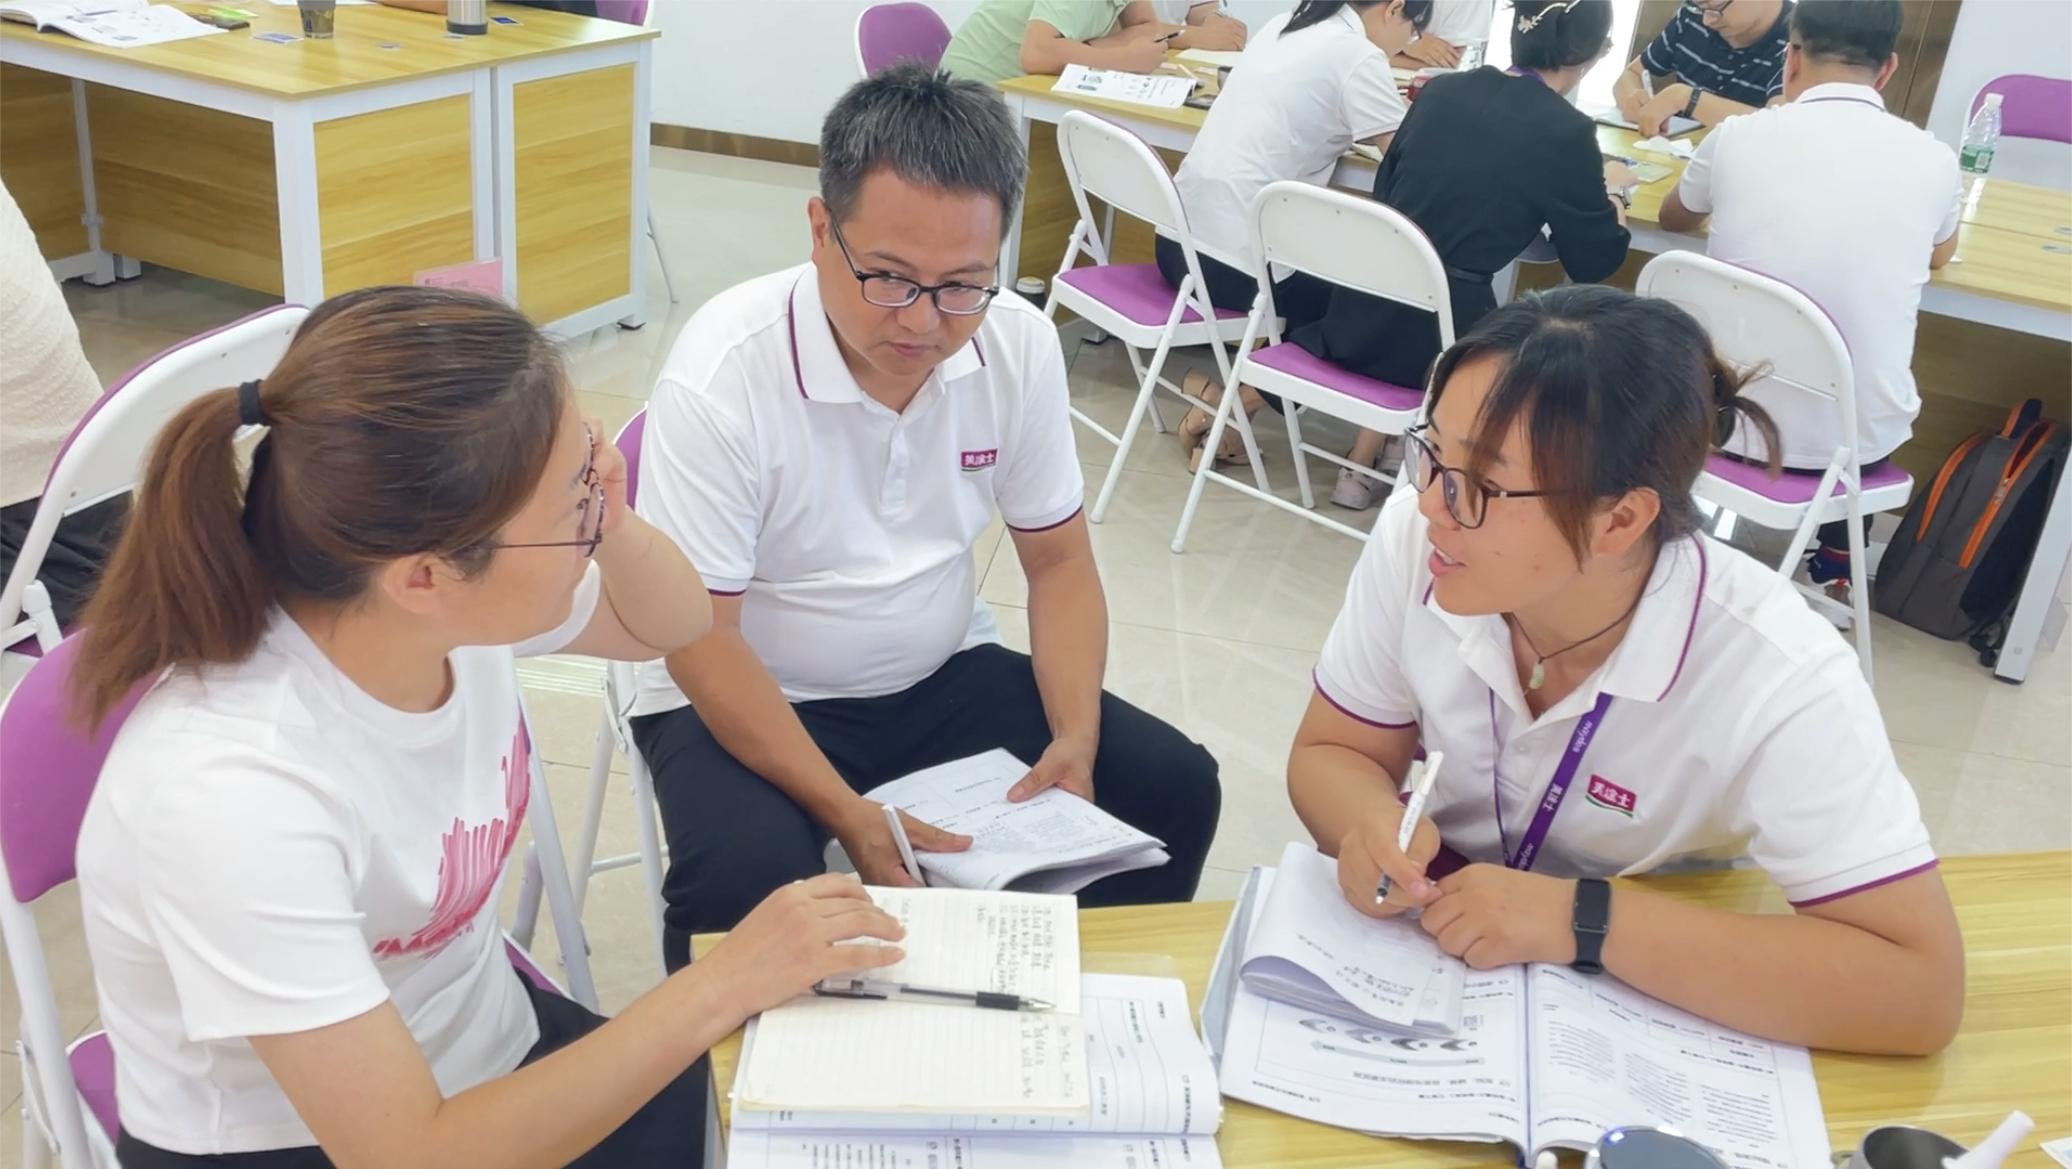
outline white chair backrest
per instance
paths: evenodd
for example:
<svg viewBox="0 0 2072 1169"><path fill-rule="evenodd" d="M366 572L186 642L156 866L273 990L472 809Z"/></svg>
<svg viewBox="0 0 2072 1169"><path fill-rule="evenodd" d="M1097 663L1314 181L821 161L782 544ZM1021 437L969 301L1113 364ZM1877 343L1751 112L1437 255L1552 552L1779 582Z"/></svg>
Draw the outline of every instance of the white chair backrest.
<svg viewBox="0 0 2072 1169"><path fill-rule="evenodd" d="M1099 198L1128 215L1172 231L1185 231L1185 218L1178 192L1163 161L1140 139L1128 131L1080 110L1066 112L1057 129L1058 148L1082 223L1095 224L1087 196Z"/></svg>
<svg viewBox="0 0 2072 1169"><path fill-rule="evenodd" d="M1264 188L1252 203L1252 249L1261 270L1270 263L1302 271L1332 283L1437 314L1442 348L1451 346L1454 339L1450 294L1443 264L1426 235L1402 213L1372 199L1296 181L1277 181Z"/></svg>
<svg viewBox="0 0 2072 1169"><path fill-rule="evenodd" d="M1743 391L1771 409L1781 425L1795 417L1831 417L1839 411L1841 443L1853 446L1856 429L1853 366L1847 346L1828 314L1805 294L1781 281L1695 252L1677 251L1661 254L1644 266L1635 284L1638 294L1670 300L1688 312L1705 328L1720 356L1741 371L1767 370Z"/></svg>
<svg viewBox="0 0 2072 1169"><path fill-rule="evenodd" d="M23 594L38 573L60 518L132 489L140 477L153 441L176 412L202 394L266 375L277 364L308 311L305 307L284 305L269 308L183 342L151 358L110 387L74 431L59 454L13 570L0 593L0 644L12 644L11 629L20 617Z"/></svg>

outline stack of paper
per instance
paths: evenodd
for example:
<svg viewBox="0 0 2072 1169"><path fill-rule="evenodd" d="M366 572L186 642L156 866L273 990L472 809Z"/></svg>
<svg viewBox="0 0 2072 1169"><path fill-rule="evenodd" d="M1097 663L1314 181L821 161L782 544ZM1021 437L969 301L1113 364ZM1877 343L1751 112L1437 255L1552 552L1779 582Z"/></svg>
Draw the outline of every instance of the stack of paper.
<svg viewBox="0 0 2072 1169"><path fill-rule="evenodd" d="M1085 974L1081 992L1091 1098L1085 1111L1046 1117L736 1111L729 1143L729 1163L737 1169L825 1169L829 1166L917 1167L962 1166L1097 1169L1143 1169L1147 1166L1212 1169L1220 1165L1214 1140L1222 1112L1214 1067L1189 1022L1185 987L1179 980Z"/></svg>
<svg viewBox="0 0 2072 1169"><path fill-rule="evenodd" d="M224 30L203 23L168 5L152 5L145 0L17 0L0 5L0 18L34 25L40 31L53 29L94 44L118 48L140 47L217 34Z"/></svg>
<svg viewBox="0 0 2072 1169"><path fill-rule="evenodd" d="M1115 70L1105 70L1074 64L1065 67L1052 91L1114 101L1168 108L1180 108L1191 94L1195 83L1191 77L1163 74L1138 74Z"/></svg>
<svg viewBox="0 0 2072 1169"><path fill-rule="evenodd" d="M1304 844L1289 843L1265 897L1263 912L1246 948L1241 974L1245 987L1268 998L1359 1022L1421 1034L1452 1035L1461 1025L1466 966L1448 954L1409 916L1373 919L1349 905L1337 881L1336 862Z"/></svg>
<svg viewBox="0 0 2072 1169"><path fill-rule="evenodd" d="M944 830L973 837L971 848L962 852L915 852L925 879L932 885L977 889L1012 888L1029 892L1074 893L1102 877L1160 865L1170 861L1160 842L1071 793L1054 787L1018 804L1007 801L1007 793L1029 768L1005 750L995 750L914 773L871 790L869 797Z"/></svg>
<svg viewBox="0 0 2072 1169"><path fill-rule="evenodd" d="M764 1013L751 1025L734 1091L738 1109L941 1116L974 1115L1037 1117L1081 1113L1089 1106L1076 904L1069 896L873 887L872 899L905 926L904 959L867 975L873 980L946 990L1005 992L1053 1003L1053 1010L1010 1011L909 1001L805 997Z"/></svg>

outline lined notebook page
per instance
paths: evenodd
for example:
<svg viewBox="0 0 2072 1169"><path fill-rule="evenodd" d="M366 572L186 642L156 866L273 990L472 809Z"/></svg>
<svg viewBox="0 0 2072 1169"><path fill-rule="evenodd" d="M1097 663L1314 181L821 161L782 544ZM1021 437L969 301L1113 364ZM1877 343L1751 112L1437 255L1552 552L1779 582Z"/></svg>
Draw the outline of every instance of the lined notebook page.
<svg viewBox="0 0 2072 1169"><path fill-rule="evenodd" d="M1054 1012L1013 1012L958 1006L818 998L799 1000L760 1016L753 1046L736 1081L736 1104L743 1109L794 1109L839 1112L1047 1115L1085 1110L1089 1103L1084 1027L1079 1015Z"/></svg>
<svg viewBox="0 0 2072 1169"><path fill-rule="evenodd" d="M871 979L939 989L1007 992L1046 1000L1055 1010L1010 1012L957 1004L805 997L761 1014L735 1086L737 1102L744 1109L908 1113L1050 1115L1087 1109L1089 1100L1075 900L1069 897L945 889L871 888L872 899L906 926L903 961L868 973Z"/></svg>
<svg viewBox="0 0 2072 1169"><path fill-rule="evenodd" d="M1076 900L1069 896L965 890L867 887L874 902L906 927L903 961L864 975L872 980L959 991L1000 991L1051 1002L1059 1013L1080 1013L1080 960Z"/></svg>

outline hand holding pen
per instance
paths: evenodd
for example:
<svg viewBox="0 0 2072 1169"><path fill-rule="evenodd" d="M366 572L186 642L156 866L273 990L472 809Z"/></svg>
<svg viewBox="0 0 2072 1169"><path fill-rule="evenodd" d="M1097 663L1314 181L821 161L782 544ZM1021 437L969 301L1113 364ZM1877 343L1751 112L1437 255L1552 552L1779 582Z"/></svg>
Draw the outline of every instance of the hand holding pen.
<svg viewBox="0 0 2072 1169"><path fill-rule="evenodd" d="M1341 840L1338 851L1339 882L1343 893L1353 907L1370 916L1387 917L1429 904L1437 895L1437 885L1424 876L1426 868L1437 853L1441 842L1437 830L1422 813L1437 778L1444 754L1435 751L1425 762L1413 764L1405 780L1406 804L1391 800L1355 825Z"/></svg>

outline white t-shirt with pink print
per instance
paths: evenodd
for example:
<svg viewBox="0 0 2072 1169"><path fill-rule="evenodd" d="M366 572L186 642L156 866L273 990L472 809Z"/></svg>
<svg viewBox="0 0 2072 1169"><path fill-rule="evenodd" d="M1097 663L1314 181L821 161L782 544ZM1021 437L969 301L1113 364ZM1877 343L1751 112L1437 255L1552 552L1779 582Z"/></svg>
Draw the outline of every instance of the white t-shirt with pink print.
<svg viewBox="0 0 2072 1169"><path fill-rule="evenodd" d="M591 566L562 625L519 647L465 647L449 655L453 692L437 711L410 714L379 703L337 670L295 622L276 610L255 654L238 665L172 673L145 697L117 735L82 827L77 854L82 910L102 1016L116 1055L118 1104L124 1128L140 1140L175 1153L218 1154L307 1146L316 1142L245 1037L300 1032L340 1022L392 1001L448 1096L513 1070L538 1037L535 1017L505 953L496 909L504 874L528 806L531 742L522 715L513 659L566 646L594 613L600 586Z"/></svg>

